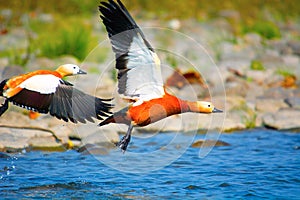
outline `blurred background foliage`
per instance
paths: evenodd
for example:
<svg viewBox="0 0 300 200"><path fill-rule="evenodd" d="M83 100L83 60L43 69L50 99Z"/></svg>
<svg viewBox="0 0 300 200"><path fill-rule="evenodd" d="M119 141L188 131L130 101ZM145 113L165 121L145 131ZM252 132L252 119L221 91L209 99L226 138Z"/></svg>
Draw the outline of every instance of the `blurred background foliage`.
<svg viewBox="0 0 300 200"><path fill-rule="evenodd" d="M237 11L241 14L241 18L248 20L251 19L256 19L262 17L263 12L267 10L269 12L276 15L279 14L282 19L286 19L290 17L297 16L300 10L299 3L297 0L286 0L284 1L278 0L225 0L221 1L217 0L191 0L187 1L177 0L164 0L159 2L148 0L123 0L123 3L130 9L136 10L142 13L146 11L160 18L193 18L202 19L216 17L221 10L231 9ZM39 10L42 12L51 12L69 15L89 15L96 11L100 1L94 0L87 1L75 0L50 0L46 1L28 0L21 1L19 0L0 0L1 8L10 8L18 10L21 12ZM177 12L170 12L170 10L175 11Z"/></svg>
<svg viewBox="0 0 300 200"><path fill-rule="evenodd" d="M37 38L31 37L27 37L31 46L27 49L33 51L38 48L38 56L54 57L65 54L69 54L74 56L80 60L84 59L87 54L95 45L99 39L99 35L92 34L94 23L91 19L99 15L98 10L98 6L100 1L96 0L81 1L81 0L13 0L0 0L0 10L10 10L12 13L8 19L4 15L0 15L0 29L21 26L25 26L37 35ZM165 0L161 1L145 0L123 0L123 2L133 15L138 19L145 19L167 21L172 19L187 20L191 19L200 22L205 22L219 18L223 18L229 22L232 26L234 35L242 35L249 32L255 32L267 39L280 38L281 34L278 25L281 23L287 23L291 20L299 20L300 6L300 1L294 0L222 0L191 0L187 1L179 0ZM46 15L45 20L37 20L37 16L42 13L51 15L49 20ZM0 52L0 56L10 54L12 50ZM48 20L53 23L44 23Z"/></svg>
<svg viewBox="0 0 300 200"><path fill-rule="evenodd" d="M298 0L287 0L283 1L279 0L212 0L209 1L205 0L191 0L187 1L179 0L165 0L157 2L158 1L144 0L122 0L128 9L136 11L139 14L145 17L151 17L155 16L161 19L166 19L175 18L186 19L193 18L199 20L205 20L218 17L221 11L228 10L234 10L238 12L241 20L245 23L251 23L251 21L261 20L265 20L269 13L278 20L286 20L299 15L300 9L300 4ZM63 15L92 15L96 13L100 1L96 0L83 1L79 0L50 0L46 1L28 0L21 1L19 0L0 0L0 8L9 8L20 13L31 11L38 11L48 13L55 13Z"/></svg>

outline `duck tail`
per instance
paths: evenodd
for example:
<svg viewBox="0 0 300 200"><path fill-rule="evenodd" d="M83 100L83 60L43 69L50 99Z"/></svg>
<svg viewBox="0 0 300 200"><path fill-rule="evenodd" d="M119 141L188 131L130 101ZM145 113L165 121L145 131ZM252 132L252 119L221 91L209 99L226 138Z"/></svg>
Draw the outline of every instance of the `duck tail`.
<svg viewBox="0 0 300 200"><path fill-rule="evenodd" d="M131 120L127 115L128 107L125 107L125 108L117 112L116 112L112 115L107 118L101 122L100 121L99 126L103 126L108 124L111 123L117 123L130 125L131 124Z"/></svg>
<svg viewBox="0 0 300 200"><path fill-rule="evenodd" d="M114 118L114 115L112 115L110 116L98 124L98 126L102 126L106 125L110 123L115 123L116 122Z"/></svg>

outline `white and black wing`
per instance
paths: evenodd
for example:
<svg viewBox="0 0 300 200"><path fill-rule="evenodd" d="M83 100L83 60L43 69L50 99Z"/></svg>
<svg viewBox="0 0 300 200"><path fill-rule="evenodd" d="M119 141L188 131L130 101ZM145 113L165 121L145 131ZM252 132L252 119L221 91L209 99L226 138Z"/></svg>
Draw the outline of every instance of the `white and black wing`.
<svg viewBox="0 0 300 200"><path fill-rule="evenodd" d="M27 109L41 113L50 113L51 115L68 122L69 120L75 123L79 122L84 123L87 121L94 122L93 118L100 119L103 117L107 117L111 112L112 105L104 101L110 101L110 99L102 99L92 96L74 88L71 84L60 79L58 84L53 93L51 87L50 92L41 92L37 90L32 87L25 87L19 92L15 95L7 99L14 104Z"/></svg>
<svg viewBox="0 0 300 200"><path fill-rule="evenodd" d="M102 2L98 9L101 13L100 17L101 17L108 33L116 59L116 67L118 70L118 92L125 98L137 101L144 101L164 96L164 91L160 65L160 61L154 50L146 39L143 33L120 0L117 0L117 4L114 0L110 0L107 2Z"/></svg>

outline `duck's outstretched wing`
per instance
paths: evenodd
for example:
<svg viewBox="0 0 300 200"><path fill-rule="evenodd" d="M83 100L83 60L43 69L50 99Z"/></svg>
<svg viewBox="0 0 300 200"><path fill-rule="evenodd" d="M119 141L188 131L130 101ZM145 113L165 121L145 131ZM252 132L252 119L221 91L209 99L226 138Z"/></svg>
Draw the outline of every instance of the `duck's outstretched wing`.
<svg viewBox="0 0 300 200"><path fill-rule="evenodd" d="M127 99L138 101L146 101L155 98L161 98L164 94L163 82L161 73L160 60L154 50L146 39L143 33L120 0L114 1L115 0L110 0L107 2L101 2L101 5L99 6L100 16L105 26L112 45L112 48L116 57L116 67L118 70L118 91L120 95Z"/></svg>
<svg viewBox="0 0 300 200"><path fill-rule="evenodd" d="M94 122L93 117L100 120L104 119L101 117L108 117L109 114L111 114L110 110L112 107L112 105L104 101L109 101L112 99L102 99L85 93L69 85L65 84L60 84L57 88L55 93L53 95L51 103L49 107L49 113L57 118L62 119L66 121L70 120L75 123L78 121L85 124L85 120L92 122Z"/></svg>
<svg viewBox="0 0 300 200"><path fill-rule="evenodd" d="M79 122L84 123L87 121L94 122L93 118L100 119L103 117L107 117L110 112L112 105L104 101L110 101L110 99L102 99L92 96L74 88L70 83L51 75L40 75L28 79L21 84L16 88L11 89L13 95L10 96L9 93L1 94L9 101L14 104L29 110L35 111L41 113L49 113L54 116L65 121L71 121L75 123ZM44 84L49 84L47 89ZM37 81L38 78L41 81ZM13 91L17 90L17 92Z"/></svg>

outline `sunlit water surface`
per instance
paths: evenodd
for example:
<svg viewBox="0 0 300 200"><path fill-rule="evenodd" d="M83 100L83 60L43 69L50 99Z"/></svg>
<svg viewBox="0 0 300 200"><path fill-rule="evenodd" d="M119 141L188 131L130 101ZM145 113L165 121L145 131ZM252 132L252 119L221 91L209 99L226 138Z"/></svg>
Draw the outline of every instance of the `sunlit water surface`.
<svg viewBox="0 0 300 200"><path fill-rule="evenodd" d="M74 151L47 153L49 152L32 152L6 156L2 154L0 160L0 199L25 198L66 198L121 199L226 199L254 199L259 198L300 199L300 133L281 132L265 130L255 130L221 135L219 139L231 144L231 146L215 147L203 158L199 158L199 148L189 148L177 159L173 162L156 170L143 173L130 173L110 167L106 162L100 161L94 155L82 154ZM159 149L164 142L175 136L171 133L166 134L159 134L150 138L134 138L130 147L138 153L143 153L148 144L149 148ZM107 159L119 156L121 160L126 160L127 153L123 154L117 150L113 150L107 155L102 155ZM165 157L156 157L157 161L163 161ZM175 145L173 150L180 149L180 145ZM197 135L195 139L203 138L203 135ZM145 152L143 160L149 159ZM181 137L193 137L188 134ZM150 170L152 164L148 162Z"/></svg>

